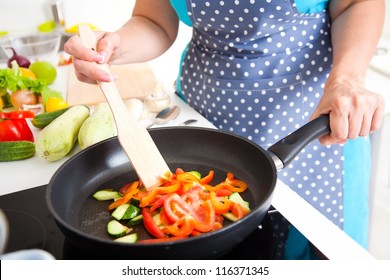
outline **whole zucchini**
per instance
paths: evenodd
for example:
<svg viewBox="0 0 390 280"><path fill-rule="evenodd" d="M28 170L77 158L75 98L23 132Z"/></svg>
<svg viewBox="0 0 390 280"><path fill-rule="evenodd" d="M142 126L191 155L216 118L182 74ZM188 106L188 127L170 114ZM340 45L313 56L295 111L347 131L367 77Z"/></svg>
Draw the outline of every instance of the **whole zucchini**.
<svg viewBox="0 0 390 280"><path fill-rule="evenodd" d="M78 142L81 149L84 149L90 146L103 140L107 139L116 135L116 128L113 116L110 108L108 104L104 102L97 105L94 110L90 117L84 122L80 129L78 136Z"/></svg>
<svg viewBox="0 0 390 280"><path fill-rule="evenodd" d="M0 162L11 161L15 161L29 158L35 155L35 145L33 142L27 141L7 141L3 142L0 142Z"/></svg>
<svg viewBox="0 0 390 280"><path fill-rule="evenodd" d="M56 161L67 155L72 149L77 139L78 133L82 124L89 116L89 108L83 105L76 105L71 107L65 112L52 121L52 122L40 131L35 142L37 155L49 161Z"/></svg>

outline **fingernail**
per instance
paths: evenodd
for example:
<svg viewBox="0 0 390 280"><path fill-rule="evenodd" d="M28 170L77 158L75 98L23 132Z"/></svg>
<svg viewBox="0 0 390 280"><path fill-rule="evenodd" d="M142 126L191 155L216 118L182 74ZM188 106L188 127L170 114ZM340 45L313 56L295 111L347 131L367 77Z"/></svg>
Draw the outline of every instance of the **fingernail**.
<svg viewBox="0 0 390 280"><path fill-rule="evenodd" d="M97 56L98 61L96 62L101 63L105 63L107 57L107 53L104 51L102 51L98 53Z"/></svg>
<svg viewBox="0 0 390 280"><path fill-rule="evenodd" d="M105 82L112 82L116 80L117 80L118 76L115 74L111 74L107 73L102 76L102 81Z"/></svg>

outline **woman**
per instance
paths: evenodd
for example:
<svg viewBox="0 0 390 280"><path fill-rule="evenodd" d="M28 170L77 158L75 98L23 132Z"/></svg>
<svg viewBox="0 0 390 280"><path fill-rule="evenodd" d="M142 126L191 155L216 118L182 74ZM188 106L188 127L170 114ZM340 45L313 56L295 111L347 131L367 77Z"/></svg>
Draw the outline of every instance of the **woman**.
<svg viewBox="0 0 390 280"><path fill-rule="evenodd" d="M368 188L369 164L369 148L368 134L380 128L384 106L382 97L364 88L364 76L380 35L384 19L384 0L314 0L308 1L244 0L226 1L194 0L138 0L135 5L132 18L116 33L96 33L99 40L97 52L83 48L77 35L70 39L64 49L73 56L78 79L85 82L110 81L112 77L95 67L93 62L116 64L142 62L155 58L167 50L176 39L179 19L193 27L193 36L183 55L177 87L178 94L217 127L246 137L266 148L293 130L322 114L329 113L331 133L314 142L305 148L290 166L281 171L281 179L339 227L343 229L362 245L367 247L368 219ZM308 242L291 226L284 254L284 258L307 258Z"/></svg>

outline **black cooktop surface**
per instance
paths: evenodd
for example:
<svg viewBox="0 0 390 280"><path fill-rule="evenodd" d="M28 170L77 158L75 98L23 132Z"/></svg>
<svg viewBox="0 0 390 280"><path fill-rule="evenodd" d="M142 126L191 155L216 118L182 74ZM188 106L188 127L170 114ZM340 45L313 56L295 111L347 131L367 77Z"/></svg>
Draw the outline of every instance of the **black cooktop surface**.
<svg viewBox="0 0 390 280"><path fill-rule="evenodd" d="M96 253L92 254L84 251L73 245L63 234L56 224L47 207L45 197L46 185L37 187L9 194L0 197L0 208L4 211L9 223L9 236L5 252L13 252L19 250L36 248L45 250L49 252L57 259L106 259L108 256L100 256ZM225 259L274 259L276 246L275 235L273 231L273 222L269 213L263 220L260 226L253 231L253 233L228 254L221 258Z"/></svg>

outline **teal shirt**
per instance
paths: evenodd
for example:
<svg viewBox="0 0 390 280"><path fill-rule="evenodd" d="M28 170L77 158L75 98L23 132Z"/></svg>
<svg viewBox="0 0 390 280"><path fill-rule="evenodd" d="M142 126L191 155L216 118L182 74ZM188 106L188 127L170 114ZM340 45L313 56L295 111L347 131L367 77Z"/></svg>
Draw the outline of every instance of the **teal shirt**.
<svg viewBox="0 0 390 280"><path fill-rule="evenodd" d="M323 11L327 7L328 3L329 0L295 0L296 5L298 10L302 13L314 13ZM171 3L179 17L182 22L189 26L193 26L187 12L186 0L170 0Z"/></svg>

